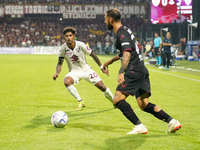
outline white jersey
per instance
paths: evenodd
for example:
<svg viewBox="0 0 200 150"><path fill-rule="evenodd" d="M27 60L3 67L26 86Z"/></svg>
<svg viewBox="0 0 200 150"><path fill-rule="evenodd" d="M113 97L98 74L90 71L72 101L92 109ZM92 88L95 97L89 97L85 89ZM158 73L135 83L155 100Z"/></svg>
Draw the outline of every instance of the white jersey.
<svg viewBox="0 0 200 150"><path fill-rule="evenodd" d="M68 67L69 72L73 70L86 69L92 68L87 64L86 60L85 55L86 54L90 55L92 52L92 50L83 42L79 41L75 41L75 46L73 50L68 47L66 43L65 43L61 46L61 50L59 52L59 57L63 57L66 60Z"/></svg>

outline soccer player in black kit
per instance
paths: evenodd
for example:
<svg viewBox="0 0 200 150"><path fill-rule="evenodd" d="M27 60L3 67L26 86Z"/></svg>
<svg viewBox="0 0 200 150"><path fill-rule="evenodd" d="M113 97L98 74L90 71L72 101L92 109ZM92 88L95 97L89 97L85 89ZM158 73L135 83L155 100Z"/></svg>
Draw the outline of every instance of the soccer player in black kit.
<svg viewBox="0 0 200 150"><path fill-rule="evenodd" d="M122 26L121 21L121 16L120 11L115 8L107 11L105 15L105 22L107 26L108 30L113 30L116 35L116 40L115 44L118 54L118 55L113 58L105 63L103 67L107 67L114 62L121 59L121 67L119 71L118 78L118 84L115 95L113 101L117 108L119 108L127 119L135 125L132 131L131 131L126 134L144 134L149 133L147 129L140 121L127 101L126 103L126 99L129 95L133 96L135 95L138 104L141 109L142 110L155 116L155 117L168 123L168 131L166 132L172 133L176 131L182 127L179 121L174 119L162 110L161 108L154 104L150 103L148 99L151 95L150 88L149 74L147 69L144 65L143 59L141 55L139 54L139 50L137 46L137 42L132 32L128 27Z"/></svg>

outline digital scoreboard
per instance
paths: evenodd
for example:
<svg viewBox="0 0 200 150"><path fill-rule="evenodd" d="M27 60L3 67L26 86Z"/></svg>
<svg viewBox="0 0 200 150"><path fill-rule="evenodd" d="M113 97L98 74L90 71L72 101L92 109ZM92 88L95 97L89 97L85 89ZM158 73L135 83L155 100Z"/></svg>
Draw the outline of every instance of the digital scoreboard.
<svg viewBox="0 0 200 150"><path fill-rule="evenodd" d="M191 23L192 21L192 6L193 0L151 0L151 23L154 24L159 24L176 23L184 22L186 21Z"/></svg>

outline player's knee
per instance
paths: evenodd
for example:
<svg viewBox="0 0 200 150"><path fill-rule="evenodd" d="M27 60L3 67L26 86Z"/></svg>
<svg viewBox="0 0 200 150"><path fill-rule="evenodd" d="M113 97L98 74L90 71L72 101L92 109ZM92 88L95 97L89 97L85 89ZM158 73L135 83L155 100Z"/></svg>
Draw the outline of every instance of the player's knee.
<svg viewBox="0 0 200 150"><path fill-rule="evenodd" d="M67 87L71 85L70 81L69 80L65 80L64 83L65 86Z"/></svg>
<svg viewBox="0 0 200 150"><path fill-rule="evenodd" d="M140 109L143 111L144 111L146 106L142 105L139 105Z"/></svg>
<svg viewBox="0 0 200 150"><path fill-rule="evenodd" d="M70 77L66 77L64 80L64 85L67 87L74 83L74 80Z"/></svg>
<svg viewBox="0 0 200 150"><path fill-rule="evenodd" d="M127 99L125 98L127 97L120 92L116 92L113 100L113 104L115 104L120 101L123 100Z"/></svg>

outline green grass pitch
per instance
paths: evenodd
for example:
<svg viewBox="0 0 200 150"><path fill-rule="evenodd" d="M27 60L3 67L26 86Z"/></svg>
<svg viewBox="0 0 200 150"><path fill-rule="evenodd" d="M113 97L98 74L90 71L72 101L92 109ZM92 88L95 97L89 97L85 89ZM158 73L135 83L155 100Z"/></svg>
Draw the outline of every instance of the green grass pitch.
<svg viewBox="0 0 200 150"><path fill-rule="evenodd" d="M150 76L152 96L150 97L150 101L156 104L173 117L179 120L182 125L182 129L173 134L166 134L168 124L157 119L151 115L141 111L137 105L135 97L128 97L127 101L132 105L132 107L142 122L148 128L149 133L145 135L126 135L127 132L131 131L133 126L122 114L119 109L114 109L112 105L97 88L85 81L81 81L76 87L87 106L82 111L75 111L77 104L76 100L71 96L65 88L63 82L64 77L67 73L67 66L64 62L62 72L57 80L53 81L53 76L57 62L57 55L0 55L0 149L3 150L134 150L189 150L200 149L200 73L188 71L185 72L175 68L170 71L163 71L154 66L148 65ZM91 57L87 57L87 61L100 76L105 84L114 94L117 83L117 76L120 65L120 61L109 66L110 74L110 78L102 73L100 69ZM54 112L60 110L66 112L69 118L68 124L63 128L56 128L52 126L50 120L51 116ZM199 62L178 61L180 65L186 65L191 64L189 67L196 69L200 69ZM114 56L109 55L100 55L99 58L103 63Z"/></svg>

